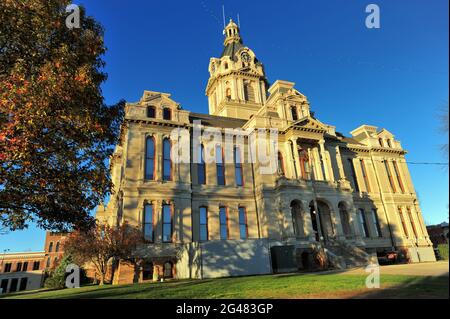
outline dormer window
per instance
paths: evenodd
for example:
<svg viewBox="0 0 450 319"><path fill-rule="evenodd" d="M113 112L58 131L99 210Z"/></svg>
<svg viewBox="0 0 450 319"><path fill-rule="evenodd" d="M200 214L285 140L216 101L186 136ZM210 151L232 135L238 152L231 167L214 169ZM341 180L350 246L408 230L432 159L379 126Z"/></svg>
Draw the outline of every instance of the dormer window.
<svg viewBox="0 0 450 319"><path fill-rule="evenodd" d="M381 147L384 147L384 143L382 138L379 138L379 143Z"/></svg>
<svg viewBox="0 0 450 319"><path fill-rule="evenodd" d="M172 113L170 109L168 108L164 108L163 113L163 119L166 120L171 120L172 118L171 113Z"/></svg>
<svg viewBox="0 0 450 319"><path fill-rule="evenodd" d="M147 109L147 117L150 118L155 118L156 112L156 111L154 106L148 106Z"/></svg>
<svg viewBox="0 0 450 319"><path fill-rule="evenodd" d="M389 148L392 148L391 140L389 139L387 139L387 143Z"/></svg>

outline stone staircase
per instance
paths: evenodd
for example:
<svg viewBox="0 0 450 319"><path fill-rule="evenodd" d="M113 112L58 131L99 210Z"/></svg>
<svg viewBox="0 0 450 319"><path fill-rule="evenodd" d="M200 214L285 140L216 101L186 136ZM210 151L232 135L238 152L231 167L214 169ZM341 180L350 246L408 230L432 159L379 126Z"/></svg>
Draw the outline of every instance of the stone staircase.
<svg viewBox="0 0 450 319"><path fill-rule="evenodd" d="M356 246L343 241L338 240L334 239L329 239L327 244L323 247L326 253L330 262L335 268L339 269L343 269L359 267L364 267L370 264L374 264L378 265L378 260L376 254L369 254L362 249Z"/></svg>

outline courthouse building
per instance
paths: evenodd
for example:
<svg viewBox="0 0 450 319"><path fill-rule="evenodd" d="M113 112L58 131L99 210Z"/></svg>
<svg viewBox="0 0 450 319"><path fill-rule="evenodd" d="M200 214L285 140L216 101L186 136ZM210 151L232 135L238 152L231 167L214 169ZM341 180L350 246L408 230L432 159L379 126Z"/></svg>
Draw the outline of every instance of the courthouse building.
<svg viewBox="0 0 450 319"><path fill-rule="evenodd" d="M307 98L291 82L278 80L270 84L265 74L265 67L252 50L244 45L237 25L231 21L225 28L224 48L220 57L209 59L209 77L206 88L210 114L193 113L183 108L166 93L146 91L137 103L128 103L120 141L111 160L111 170L115 191L106 207L98 209L97 219L113 225L125 222L140 228L144 232L145 242L136 252L137 265L120 262L115 282L120 283L164 277L187 278L204 278L291 271L313 267L313 252L323 248L334 266L344 268L373 261L376 253L393 250L401 252L409 262L431 261L435 258L405 158L406 151L389 130L369 125L360 125L347 136L338 132L334 126L323 123L314 115ZM263 164L248 146L250 137L244 137L243 142L230 149L218 143L212 146L205 137L196 143L195 128L205 132L216 127L224 140L226 129L259 130L278 130L276 168L271 174L264 173ZM174 145L181 144L190 148L191 163L174 162ZM188 141L172 134L177 128L191 132ZM205 161L208 156L216 157L217 161Z"/></svg>

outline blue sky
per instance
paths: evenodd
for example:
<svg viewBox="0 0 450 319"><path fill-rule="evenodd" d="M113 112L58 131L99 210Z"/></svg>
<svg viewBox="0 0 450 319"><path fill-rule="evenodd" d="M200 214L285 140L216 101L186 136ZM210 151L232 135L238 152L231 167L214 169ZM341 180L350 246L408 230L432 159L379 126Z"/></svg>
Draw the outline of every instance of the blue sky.
<svg viewBox="0 0 450 319"><path fill-rule="evenodd" d="M88 13L98 19L105 28L105 41L108 51L105 57L108 79L103 88L106 103L114 103L123 98L131 102L137 101L145 89L171 93L173 99L180 103L183 108L197 112L208 113L207 101L204 92L207 80L209 59L220 55L223 43L222 3L225 5L227 20L240 14L241 34L245 44L251 48L264 65L270 82L280 79L295 82L296 88L307 96L316 115L323 122L337 126L338 131L348 135L350 131L362 124L369 124L390 130L408 151L407 160L413 162L447 162L439 147L448 139L439 130L439 110L448 103L448 35L448 0L394 0L386 1L334 0L302 1L297 0L259 1L201 0L181 1L167 0L161 1L79 0L74 3L85 5ZM431 224L448 220L448 168L430 165L409 165L425 220ZM39 250L43 249L44 233L31 226L29 230L11 233L0 237L0 251ZM365 6L371 3L377 3L381 10L381 29L367 29L365 25Z"/></svg>

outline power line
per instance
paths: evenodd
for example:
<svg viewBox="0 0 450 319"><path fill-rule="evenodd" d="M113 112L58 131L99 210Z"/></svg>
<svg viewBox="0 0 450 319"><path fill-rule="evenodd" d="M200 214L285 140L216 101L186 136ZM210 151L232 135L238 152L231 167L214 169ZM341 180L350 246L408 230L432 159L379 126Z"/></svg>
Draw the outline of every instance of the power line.
<svg viewBox="0 0 450 319"><path fill-rule="evenodd" d="M438 165L447 166L450 164L448 163L432 162L406 162L407 164L418 165Z"/></svg>

